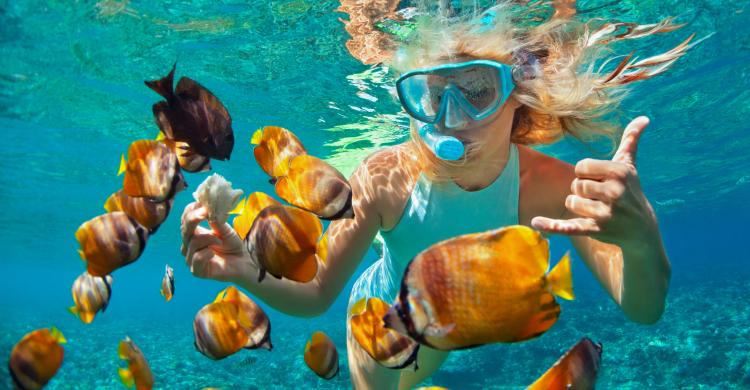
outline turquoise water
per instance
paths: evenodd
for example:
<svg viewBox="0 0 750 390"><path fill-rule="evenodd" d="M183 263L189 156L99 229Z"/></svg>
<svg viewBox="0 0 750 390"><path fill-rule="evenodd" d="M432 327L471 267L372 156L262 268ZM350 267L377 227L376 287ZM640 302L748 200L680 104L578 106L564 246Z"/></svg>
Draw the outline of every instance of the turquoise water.
<svg viewBox="0 0 750 390"><path fill-rule="evenodd" d="M0 265L0 355L7 357L13 345L29 330L55 325L68 337L64 364L48 389L119 388L117 342L127 334L140 346L150 363L160 389L193 389L208 386L245 389L294 387L343 388L350 386L345 356L345 307L349 286L324 316L298 320L267 308L273 327L274 351L244 351L216 363L194 351L191 319L225 284L192 278L179 253L179 215L206 174L187 174L189 190L178 195L173 212L136 263L115 272L111 307L86 326L65 311L72 303L69 286L83 270L73 234L80 223L103 212L102 202L122 184L116 173L120 156L132 140L156 136L150 105L159 98L142 83L165 74L176 59L179 75L188 75L214 91L232 113L237 144L230 162L212 162L214 169L245 190L272 190L254 161L247 141L257 127L276 124L294 130L312 153L326 158L347 174L371 150L405 140L405 117L388 91L394 80L353 60L342 45L346 39L334 1L204 2L32 1L0 0L0 165L2 171L0 243L5 250ZM666 313L658 324L646 327L628 322L579 261L574 264L577 300L563 303L561 320L543 337L523 344L489 346L454 354L427 383L458 389L520 388L532 382L568 347L585 335L602 342L604 349L600 388L750 388L750 310L747 305L750 251L747 245L750 190L750 91L750 7L746 1L687 1L579 1L587 17L605 16L646 23L674 14L688 24L682 31L658 38L616 46L624 53L638 46L650 54L667 50L695 31L699 37L717 33L685 56L667 75L645 82L625 102L623 120L645 113L653 119L640 144L638 166L645 191L657 211L673 271ZM327 332L339 348L342 373L330 382L319 379L303 365L302 352L306 340L315 329ZM590 155L590 150L566 140L542 150L571 162ZM176 295L168 304L158 293L165 262L175 268ZM553 240L553 258L569 249L565 239ZM360 271L376 259L372 250L361 264ZM0 389L11 386L9 375L2 374Z"/></svg>

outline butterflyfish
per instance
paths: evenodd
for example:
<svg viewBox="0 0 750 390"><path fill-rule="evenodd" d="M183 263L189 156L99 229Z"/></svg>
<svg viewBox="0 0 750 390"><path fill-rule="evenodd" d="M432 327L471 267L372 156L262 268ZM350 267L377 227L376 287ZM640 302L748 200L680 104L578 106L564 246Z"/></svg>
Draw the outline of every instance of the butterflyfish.
<svg viewBox="0 0 750 390"><path fill-rule="evenodd" d="M97 312L106 310L110 300L112 292L111 285L113 280L111 276L107 275L103 277L93 276L84 271L81 275L77 277L72 286L72 294L74 301L74 306L70 307L69 311L76 316L83 322L87 324L92 322Z"/></svg>
<svg viewBox="0 0 750 390"><path fill-rule="evenodd" d="M339 371L338 353L336 348L331 339L324 332L318 331L312 334L311 340L306 343L304 354L304 360L308 367L320 377L324 379L331 379L337 375Z"/></svg>
<svg viewBox="0 0 750 390"><path fill-rule="evenodd" d="M234 210L229 213L231 214L235 214L232 224L239 237L244 240L246 238L252 224L260 211L269 206L280 206L281 204L270 196L262 192L254 192L240 202Z"/></svg>
<svg viewBox="0 0 750 390"><path fill-rule="evenodd" d="M275 126L266 126L256 131L253 135L250 143L256 145L253 152L256 160L263 171L271 177L271 182L274 183L277 178L286 174L289 159L307 153L300 140L290 130Z"/></svg>
<svg viewBox="0 0 750 390"><path fill-rule="evenodd" d="M316 255L317 244L322 232L322 225L319 219L309 212L293 207L283 206L268 206L259 212L250 229L245 241L251 259L259 270L259 282L263 280L266 272L279 279L284 278L303 283L311 281L317 274L318 267Z"/></svg>
<svg viewBox="0 0 750 390"><path fill-rule="evenodd" d="M570 349L550 368L538 379L531 385L526 390L566 390L570 389L579 390L587 390L594 389L597 375L600 365L602 349L602 345L587 338L583 338Z"/></svg>
<svg viewBox="0 0 750 390"><path fill-rule="evenodd" d="M175 289L174 280L174 276L173 269L167 264L165 267L165 273L162 280L160 292L167 302L171 300L174 294Z"/></svg>
<svg viewBox="0 0 750 390"><path fill-rule="evenodd" d="M357 342L367 353L376 362L388 368L399 369L414 364L416 370L416 362L419 346L417 342L406 336L384 326L383 318L389 309L389 305L379 298L373 297L369 298L363 298L354 304L350 310L350 326L351 332Z"/></svg>
<svg viewBox="0 0 750 390"><path fill-rule="evenodd" d="M512 226L480 233L463 235L437 243L417 255L406 268L397 299L385 318L386 326L408 335L421 343L440 350L453 350L473 347L496 342L518 342L540 336L556 322L561 310L555 299L555 295L567 299L573 299L572 284L568 254L546 275L549 264L549 243L538 232L524 226Z"/></svg>
<svg viewBox="0 0 750 390"><path fill-rule="evenodd" d="M43 388L54 376L61 366L64 356L64 350L62 346L66 341L62 333L57 329L53 327L35 330L25 335L12 349L9 362L9 369L12 380L17 388L26 390Z"/></svg>
<svg viewBox="0 0 750 390"><path fill-rule="evenodd" d="M147 229L138 223L135 219L120 211L116 211L101 215L83 223L77 230L75 235L80 247L79 254L87 263L87 270L90 275L102 277L111 273L115 270L136 261L144 250L149 235Z"/></svg>
<svg viewBox="0 0 750 390"><path fill-rule="evenodd" d="M176 154L163 143L153 140L138 140L130 144L128 151L128 158L121 161L121 172L124 172L123 189L128 196L135 197L147 197L156 202L161 202L173 198L176 193L185 189L187 185L180 170Z"/></svg>
<svg viewBox="0 0 750 390"><path fill-rule="evenodd" d="M311 212L323 219L332 220L347 218L353 218L352 199L352 190L350 185L340 172L321 159L308 155L301 155L289 159L289 168L285 175L279 178L274 185L277 195L290 204Z"/></svg>
<svg viewBox="0 0 750 390"><path fill-rule="evenodd" d="M196 314L193 325L195 339L194 344L197 350L207 357L216 360L222 359L235 353L242 349L251 349L262 348L271 350L272 346L270 338L271 325L269 320L262 308L235 287L231 286L219 293L214 302L206 305Z"/></svg>
<svg viewBox="0 0 750 390"><path fill-rule="evenodd" d="M215 95L197 82L187 77L182 77L177 84L176 88L173 88L176 63L168 75L161 79L152 81L144 81L147 86L166 99L153 105L152 110L157 124L166 138L187 143L191 152L210 158L221 160L229 160L234 144L234 136L231 117L227 109Z"/></svg>
<svg viewBox="0 0 750 390"><path fill-rule="evenodd" d="M139 348L128 336L119 342L118 353L120 359L125 361L127 366L118 368L118 373L122 382L126 387L131 388L135 386L136 390L149 390L153 388L154 384L154 378L149 365L142 352Z"/></svg>
<svg viewBox="0 0 750 390"><path fill-rule="evenodd" d="M194 173L209 171L211 169L210 158L199 154L190 148L190 146L185 142L164 138L159 139L172 150L176 154L179 166L183 170L187 172Z"/></svg>
<svg viewBox="0 0 750 390"><path fill-rule="evenodd" d="M133 218L148 230L152 235L166 219L171 209L173 203L173 199L168 199L161 202L155 202L145 197L133 197L129 196L121 189L111 195L106 201L103 208L108 212L122 211Z"/></svg>

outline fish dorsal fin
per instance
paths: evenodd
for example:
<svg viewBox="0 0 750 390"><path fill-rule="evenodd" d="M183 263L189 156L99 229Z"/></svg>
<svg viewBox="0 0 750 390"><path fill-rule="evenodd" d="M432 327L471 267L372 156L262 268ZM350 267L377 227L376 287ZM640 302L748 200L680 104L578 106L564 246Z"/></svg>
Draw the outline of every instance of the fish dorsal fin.
<svg viewBox="0 0 750 390"><path fill-rule="evenodd" d="M506 261L513 263L522 274L534 277L543 277L549 268L549 243L539 232L528 227L520 225L516 225L506 227L486 233L480 233L480 235L489 235L489 240L492 246L502 257Z"/></svg>
<svg viewBox="0 0 750 390"><path fill-rule="evenodd" d="M573 300L575 297L573 291L573 287L569 253L568 251L546 277L550 292L555 295L567 300Z"/></svg>
<svg viewBox="0 0 750 390"><path fill-rule="evenodd" d="M59 343L57 344L63 344L67 343L67 341L63 334L60 330L53 326L53 327L50 328L50 333L53 338Z"/></svg>
<svg viewBox="0 0 750 390"><path fill-rule="evenodd" d="M230 286L225 289L226 294L223 299L225 301L240 302L241 299L239 290L235 287L234 286Z"/></svg>
<svg viewBox="0 0 750 390"><path fill-rule="evenodd" d="M253 134L250 141L251 145L258 145L261 143L263 136L263 128L258 128Z"/></svg>
<svg viewBox="0 0 750 390"><path fill-rule="evenodd" d="M327 230L322 236L317 245L316 250L316 254L319 260L322 264L326 264L327 260L328 252L328 235Z"/></svg>
<svg viewBox="0 0 750 390"><path fill-rule="evenodd" d="M366 309L367 307L367 303L368 299L366 297L359 300L351 307L350 312L351 315L359 315L363 313Z"/></svg>
<svg viewBox="0 0 750 390"><path fill-rule="evenodd" d="M120 164L119 167L117 175L118 176L122 175L126 170L127 168L127 161L125 158L124 154L121 154Z"/></svg>
<svg viewBox="0 0 750 390"><path fill-rule="evenodd" d="M131 371L127 368L119 367L118 370L118 374L122 382L126 387L130 388L134 386L134 379Z"/></svg>
<svg viewBox="0 0 750 390"><path fill-rule="evenodd" d="M214 301L214 303L223 301L226 295L228 288L219 292Z"/></svg>
<svg viewBox="0 0 750 390"><path fill-rule="evenodd" d="M154 140L159 141L161 141L165 139L164 133L160 131L154 139Z"/></svg>

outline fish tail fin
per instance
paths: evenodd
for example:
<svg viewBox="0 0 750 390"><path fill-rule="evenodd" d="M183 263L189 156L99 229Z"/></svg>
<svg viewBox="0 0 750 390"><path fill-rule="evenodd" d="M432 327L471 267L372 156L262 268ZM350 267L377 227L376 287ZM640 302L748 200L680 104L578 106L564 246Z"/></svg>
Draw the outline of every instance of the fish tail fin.
<svg viewBox="0 0 750 390"><path fill-rule="evenodd" d="M63 334L60 330L53 326L53 327L50 328L50 333L55 340L60 344L64 344L68 342L67 341Z"/></svg>
<svg viewBox="0 0 750 390"><path fill-rule="evenodd" d="M77 317L79 316L79 311L77 307L76 306L72 306L68 308L67 311Z"/></svg>
<svg viewBox="0 0 750 390"><path fill-rule="evenodd" d="M253 134L250 142L253 145L259 145L262 139L263 130L262 128L258 128Z"/></svg>
<svg viewBox="0 0 750 390"><path fill-rule="evenodd" d="M553 269L549 273L547 276L547 282L551 293L567 300L573 300L575 297L573 291L573 287L569 252L566 253Z"/></svg>
<svg viewBox="0 0 750 390"><path fill-rule="evenodd" d="M124 155L122 153L120 163L117 175L118 176L122 175L126 170L127 166L127 162Z"/></svg>
<svg viewBox="0 0 750 390"><path fill-rule="evenodd" d="M134 386L134 380L132 372L127 368L120 367L119 369L118 367L118 373L120 378L122 382L126 387L130 388Z"/></svg>
<svg viewBox="0 0 750 390"><path fill-rule="evenodd" d="M172 68L168 75L160 79L156 80L148 81L143 81L146 85L160 95L167 99L173 98L174 96L173 85L174 81L174 74L176 67L176 62Z"/></svg>

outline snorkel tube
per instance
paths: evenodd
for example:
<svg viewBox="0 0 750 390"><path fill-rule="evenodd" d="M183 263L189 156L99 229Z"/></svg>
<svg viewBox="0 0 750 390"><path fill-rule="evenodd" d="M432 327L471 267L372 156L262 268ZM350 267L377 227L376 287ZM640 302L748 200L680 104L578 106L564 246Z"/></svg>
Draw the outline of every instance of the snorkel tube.
<svg viewBox="0 0 750 390"><path fill-rule="evenodd" d="M419 129L418 133L425 143L438 158L448 161L455 161L461 158L465 152L465 147L461 141L454 137L442 134L435 130L435 126L430 124L424 124Z"/></svg>

